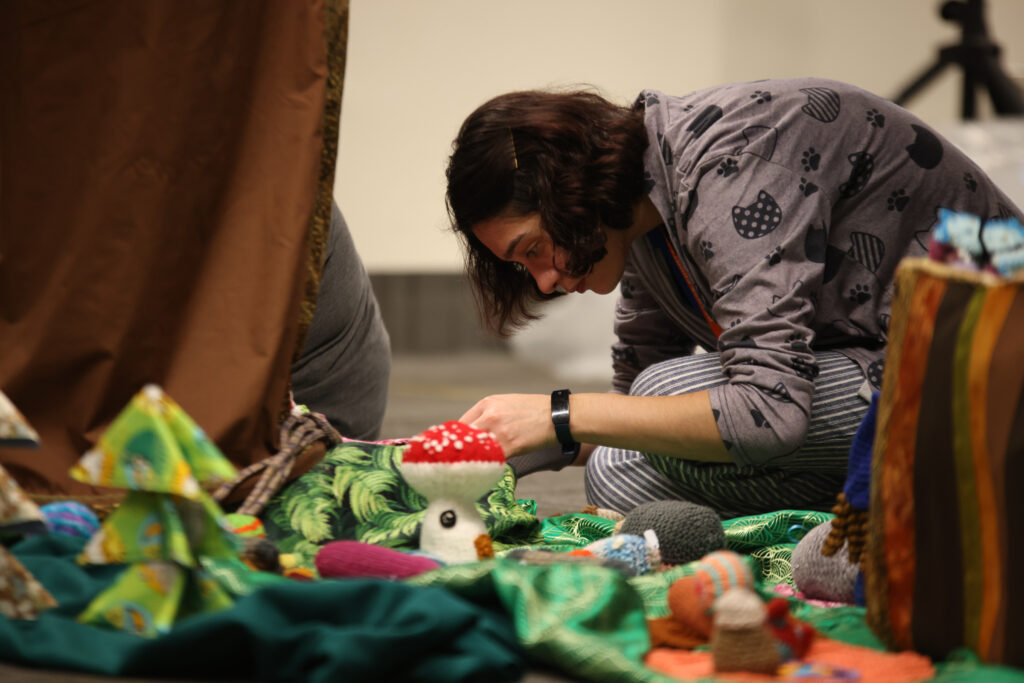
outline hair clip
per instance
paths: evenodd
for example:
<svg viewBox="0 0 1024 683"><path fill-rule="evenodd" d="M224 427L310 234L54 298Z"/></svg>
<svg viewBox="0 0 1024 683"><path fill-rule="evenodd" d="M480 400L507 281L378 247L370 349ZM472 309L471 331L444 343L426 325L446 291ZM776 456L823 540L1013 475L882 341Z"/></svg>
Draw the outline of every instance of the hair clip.
<svg viewBox="0 0 1024 683"><path fill-rule="evenodd" d="M514 137L511 127L508 127L509 134L512 146L512 152L514 164L514 168L518 170L518 162Z"/></svg>

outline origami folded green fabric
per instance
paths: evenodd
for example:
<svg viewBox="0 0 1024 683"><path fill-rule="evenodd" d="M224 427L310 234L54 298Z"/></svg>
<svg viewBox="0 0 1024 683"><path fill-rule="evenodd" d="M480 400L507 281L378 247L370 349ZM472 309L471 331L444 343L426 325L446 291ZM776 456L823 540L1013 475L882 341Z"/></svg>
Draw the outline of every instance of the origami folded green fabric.
<svg viewBox="0 0 1024 683"><path fill-rule="evenodd" d="M194 499L199 498L201 490L200 483L228 481L234 478L236 470L199 426L157 385L148 385L139 391L103 434L94 448L87 452L71 469L71 476L85 483L116 488L166 493Z"/></svg>
<svg viewBox="0 0 1024 683"><path fill-rule="evenodd" d="M130 491L89 542L78 559L82 564L99 564L170 561L192 568L199 567L198 556L222 559L237 557L239 550L238 539L226 524L222 511L205 492L196 500L142 491Z"/></svg>

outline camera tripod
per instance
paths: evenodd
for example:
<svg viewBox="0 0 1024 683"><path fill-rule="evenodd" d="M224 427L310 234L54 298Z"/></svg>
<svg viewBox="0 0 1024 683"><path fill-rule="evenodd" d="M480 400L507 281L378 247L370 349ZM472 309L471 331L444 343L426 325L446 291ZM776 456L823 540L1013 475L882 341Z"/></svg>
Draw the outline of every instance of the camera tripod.
<svg viewBox="0 0 1024 683"><path fill-rule="evenodd" d="M959 65L963 71L961 119L970 120L977 118L976 92L980 85L985 87L998 115L1024 114L1024 97L1014 82L1001 68L999 62L1000 48L989 37L985 23L983 0L953 0L942 4L940 14L943 19L961 24L961 43L940 48L937 61L919 75L892 100L897 104L903 106L948 66Z"/></svg>

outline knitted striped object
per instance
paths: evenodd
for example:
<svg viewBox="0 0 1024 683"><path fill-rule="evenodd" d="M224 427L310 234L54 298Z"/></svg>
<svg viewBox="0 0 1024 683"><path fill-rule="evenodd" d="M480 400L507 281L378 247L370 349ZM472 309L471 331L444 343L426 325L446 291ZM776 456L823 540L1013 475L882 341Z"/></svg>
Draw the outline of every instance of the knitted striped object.
<svg viewBox="0 0 1024 683"><path fill-rule="evenodd" d="M1020 351L1024 330L1024 291L1021 280L1003 280L990 274L964 271L923 259L907 259L898 268L886 364L878 410L866 555L862 561L867 581L867 619L880 638L894 649L911 649L940 659L960 645L974 650L983 661L1024 666L1024 508L1020 490L1024 480L1024 354Z"/></svg>
<svg viewBox="0 0 1024 683"><path fill-rule="evenodd" d="M697 564L693 574L676 580L670 585L668 593L668 605L674 619L686 627L688 631L705 638L710 635L712 628L712 608L714 601L728 589L738 587L753 588L755 583L748 561L744 556L730 550L722 550L707 554Z"/></svg>
<svg viewBox="0 0 1024 683"><path fill-rule="evenodd" d="M96 514L88 507L75 501L62 501L45 504L39 508L45 519L45 523L50 532L54 534L78 538L90 538L100 527L100 523Z"/></svg>

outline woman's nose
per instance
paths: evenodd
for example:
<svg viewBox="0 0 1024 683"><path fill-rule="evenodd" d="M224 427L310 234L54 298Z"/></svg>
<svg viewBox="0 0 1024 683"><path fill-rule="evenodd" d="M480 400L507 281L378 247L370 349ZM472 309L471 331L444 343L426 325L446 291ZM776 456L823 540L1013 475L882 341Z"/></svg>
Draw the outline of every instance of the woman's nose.
<svg viewBox="0 0 1024 683"><path fill-rule="evenodd" d="M548 267L536 268L538 267L531 268L531 273L539 290L546 294L550 294L554 292L557 286L560 273L553 265Z"/></svg>

